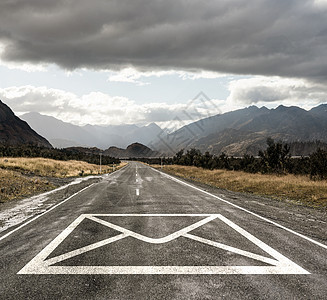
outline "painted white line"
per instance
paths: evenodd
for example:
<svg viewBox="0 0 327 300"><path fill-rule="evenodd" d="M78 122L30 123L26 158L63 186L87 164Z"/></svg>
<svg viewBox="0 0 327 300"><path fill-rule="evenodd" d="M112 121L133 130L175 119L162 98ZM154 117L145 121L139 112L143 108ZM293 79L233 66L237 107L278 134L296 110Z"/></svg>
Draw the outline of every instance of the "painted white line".
<svg viewBox="0 0 327 300"><path fill-rule="evenodd" d="M136 189L136 196L139 196L140 192L139 189Z"/></svg>
<svg viewBox="0 0 327 300"><path fill-rule="evenodd" d="M0 237L0 241L4 239L12 234L17 231L34 221L48 213L59 206L71 199L80 193L91 187L97 183L94 183L86 187L67 198L62 201L41 214L36 216L25 223L24 223L13 230L4 235ZM103 175L104 176L109 176L119 172L120 171L124 169L128 166L128 164L123 167L111 173ZM65 187L67 186L64 186L52 191L46 193L52 193L56 191ZM88 179L95 178L101 178L101 176L91 176L93 177L88 177Z"/></svg>
<svg viewBox="0 0 327 300"><path fill-rule="evenodd" d="M293 262L260 240L234 223L228 219L221 215L220 216L220 220L221 220L226 224L242 235L253 243L255 244L263 250L268 253L281 263L282 263L286 266L291 265L293 269L294 266L292 266Z"/></svg>
<svg viewBox="0 0 327 300"><path fill-rule="evenodd" d="M156 239L150 238L109 222L102 220L91 214L84 214L79 217L37 255L18 272L18 274L311 274L240 227L231 221L219 214L205 215L204 219L166 236L167 237ZM143 266L132 266L128 265L122 266L94 266L90 265L78 266L54 266L52 265L68 259L126 238L127 237L135 238L143 242L154 244L163 243L168 243L181 237L187 238L210 246L228 251L268 264L268 266L221 266L217 265L203 266L185 266L181 265L173 266L168 265L164 266L149 265ZM60 255L49 259L46 258L68 237L84 219L88 219L120 232L119 235L100 241ZM270 258L215 242L189 233L189 232L214 220L220 220L270 255L276 260ZM116 216L126 217L135 216L142 217L155 216L159 217L166 216L176 216L175 214L129 214L125 215L121 214L102 214L101 216ZM199 214L176 215L186 217L199 216ZM199 255L198 249L196 244L194 244L195 255ZM215 222L214 225L219 226L219 223ZM163 251L168 251L164 247Z"/></svg>
<svg viewBox="0 0 327 300"><path fill-rule="evenodd" d="M217 216L220 214L212 214L204 213L192 214L170 213L155 213L157 214L151 213L146 213L141 214L135 213L127 213L125 214L83 214L83 216L88 217L108 217L106 216L113 217L189 217L187 216L194 217L209 217L214 215L218 215Z"/></svg>
<svg viewBox="0 0 327 300"><path fill-rule="evenodd" d="M232 206L237 208L254 216L274 225L282 229L300 237L317 245L325 249L327 249L327 245L321 243L311 238L304 235L284 226L269 219L261 216L257 214L242 207L232 203L222 198L211 193L201 189L183 181L176 178L172 176L150 167L151 168L155 171L156 171L170 179L174 181L182 184L192 188L201 192L217 199Z"/></svg>
<svg viewBox="0 0 327 300"><path fill-rule="evenodd" d="M39 215L36 216L25 223L24 223L13 230L4 235L0 237L0 241L4 239L12 234L17 231L34 221L41 217L50 212L54 209L63 204L74 197L80 193L96 184L94 183L90 185L77 192L59 203L55 205L43 213Z"/></svg>
<svg viewBox="0 0 327 300"><path fill-rule="evenodd" d="M47 201L50 195L58 192L81 183L87 180L94 179L94 178L99 179L104 176L89 176L87 177L77 178L71 182L65 185L59 187L50 191L23 199L10 208L8 209L0 210L0 236L4 232L12 229L27 221L31 218L39 213L41 214L55 204L48 204Z"/></svg>
<svg viewBox="0 0 327 300"><path fill-rule="evenodd" d="M210 245L214 247L229 251L244 256L269 264L278 266L278 261L273 259L272 259L259 255L233 247L220 243L216 242L206 239L190 234L185 234L184 236L190 239L206 244Z"/></svg>
<svg viewBox="0 0 327 300"><path fill-rule="evenodd" d="M101 241L78 249L53 258L47 260L47 265L52 265L62 261L73 257L87 252L106 245L122 239L128 236L129 235L123 234L118 235Z"/></svg>
<svg viewBox="0 0 327 300"><path fill-rule="evenodd" d="M88 216L87 218L108 227L118 231L142 241L149 243L155 244L159 244L166 243L175 239L211 221L219 217L219 215L210 215L204 219L193 224L162 238L150 238L146 236L136 233L130 230L126 229L122 227L92 216Z"/></svg>
<svg viewBox="0 0 327 300"><path fill-rule="evenodd" d="M67 237L84 219L83 215L81 215L72 223L59 235L45 248L43 249L35 259L31 265L32 268L36 268L39 263L47 258L47 256L51 253L56 249L57 245L61 244Z"/></svg>
<svg viewBox="0 0 327 300"><path fill-rule="evenodd" d="M299 275L299 273L295 273L286 269L282 265L281 267L269 266L264 267L260 266L182 266L49 266L38 266L34 273L31 269L22 270L17 274L42 274L46 275L51 274L57 274L82 275L102 275L114 274L125 275L215 275L219 274L224 275L237 275L235 274L244 275L256 275L260 274L264 275L283 274Z"/></svg>

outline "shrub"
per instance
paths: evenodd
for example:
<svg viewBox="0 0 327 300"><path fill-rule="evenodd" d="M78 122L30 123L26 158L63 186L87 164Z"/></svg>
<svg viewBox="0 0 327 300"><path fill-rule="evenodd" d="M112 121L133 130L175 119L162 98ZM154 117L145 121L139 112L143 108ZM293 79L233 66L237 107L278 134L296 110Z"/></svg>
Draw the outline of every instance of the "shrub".
<svg viewBox="0 0 327 300"><path fill-rule="evenodd" d="M311 155L310 156L310 167L311 169L310 174L311 178L326 179L327 177L327 151L320 149L319 148L316 152Z"/></svg>

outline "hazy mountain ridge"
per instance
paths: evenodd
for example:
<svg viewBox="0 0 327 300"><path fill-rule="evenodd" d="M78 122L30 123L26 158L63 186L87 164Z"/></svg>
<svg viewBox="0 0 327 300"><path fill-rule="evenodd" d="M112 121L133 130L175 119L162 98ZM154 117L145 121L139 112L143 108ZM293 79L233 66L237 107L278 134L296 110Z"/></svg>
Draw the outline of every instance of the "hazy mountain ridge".
<svg viewBox="0 0 327 300"><path fill-rule="evenodd" d="M45 116L35 112L31 112L21 116L21 119L25 120L35 131L44 136L52 143L54 147L58 148L62 148L61 145L57 145L59 140L61 144L61 142L65 140L66 146L78 146L76 145L84 146L88 146L88 142L87 138L88 134L84 129L78 126L68 123L62 121L50 116Z"/></svg>
<svg viewBox="0 0 327 300"><path fill-rule="evenodd" d="M156 148L162 149L166 153L173 153L183 148L186 149L195 148L199 149L203 152L208 151L213 154L219 154L223 152L229 155L240 156L247 154L257 155L258 150L266 148L266 141L267 137L271 137L276 140L281 140L288 143L304 141L312 141L319 140L323 142L327 142L327 104L323 104L308 111L295 106L287 107L281 105L274 109L269 109L265 107L259 108L254 106L203 119L185 126L167 136L166 139L156 144Z"/></svg>
<svg viewBox="0 0 327 300"><path fill-rule="evenodd" d="M111 146L115 146L124 148L133 143L138 142L144 144L148 144L157 138L162 129L154 123L152 123L146 126L139 127L135 125L115 125L103 126L93 125L79 126L64 122L53 117L43 115L33 112L22 115L21 118L28 122L33 129L50 140L54 147L62 148L65 147L76 147L80 146L85 147L97 147L101 149L106 149Z"/></svg>
<svg viewBox="0 0 327 300"><path fill-rule="evenodd" d="M28 144L50 148L53 146L43 137L36 132L24 121L17 117L9 107L0 100L0 144L9 145L19 145Z"/></svg>
<svg viewBox="0 0 327 300"><path fill-rule="evenodd" d="M308 111L295 106L287 107L281 105L274 109L269 109L265 107L260 108L253 106L199 120L181 128L163 138L162 131L155 123L141 127L134 125L102 126L87 125L82 127L63 122L54 118L36 113L30 113L22 116L34 129L38 128L38 132L47 137L51 141L55 141L54 146L60 144L64 147L73 146L96 147L105 150L106 155L117 157L142 157L136 153L142 153L142 151L129 151L129 145L143 144L142 146L151 144L157 152L151 152L143 149L146 157L157 155L159 151L167 155L172 155L181 149L197 148L203 152L208 151L213 154L219 154L223 152L229 155L240 156L246 154L257 155L259 150L265 149L267 137L289 143L300 142L309 142L305 145L294 146L295 155L306 155L310 149L315 149L318 144L314 142L319 140L323 146L327 141L327 104L322 104Z"/></svg>

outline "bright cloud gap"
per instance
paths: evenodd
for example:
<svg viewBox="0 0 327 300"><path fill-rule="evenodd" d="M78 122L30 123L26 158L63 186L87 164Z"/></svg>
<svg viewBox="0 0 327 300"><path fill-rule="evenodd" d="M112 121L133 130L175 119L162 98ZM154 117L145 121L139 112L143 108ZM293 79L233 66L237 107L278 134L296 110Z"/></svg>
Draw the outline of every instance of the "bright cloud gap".
<svg viewBox="0 0 327 300"><path fill-rule="evenodd" d="M190 72L174 70L164 71L139 71L133 67L129 67L117 72L114 72L109 76L108 81L113 82L123 82L136 84L141 86L150 84L149 82L145 82L140 80L141 79L151 77L160 77L165 76L176 75L180 78L184 80L208 79L215 79L230 76L227 74L223 74L216 72L199 70L197 71Z"/></svg>
<svg viewBox="0 0 327 300"><path fill-rule="evenodd" d="M80 96L63 90L44 87L27 86L14 86L0 89L0 98L18 114L29 112L37 112L55 117L61 120L78 125L84 125L88 124L97 125L139 124L144 125L154 122L163 128L177 128L200 119L251 105L275 107L281 104L288 106L296 105L306 109L310 109L320 103L326 102L327 87L321 84L301 79L273 77L255 76L248 78L231 80L229 86L230 96L225 100L215 99L196 101L192 99L185 103L176 103L170 104L163 102L158 102L139 104L127 97L115 96L100 92L93 92Z"/></svg>

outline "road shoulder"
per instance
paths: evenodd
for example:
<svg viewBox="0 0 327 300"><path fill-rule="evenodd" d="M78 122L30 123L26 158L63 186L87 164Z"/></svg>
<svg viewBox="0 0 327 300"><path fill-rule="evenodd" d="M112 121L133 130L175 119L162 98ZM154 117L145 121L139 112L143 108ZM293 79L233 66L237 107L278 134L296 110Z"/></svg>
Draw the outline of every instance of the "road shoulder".
<svg viewBox="0 0 327 300"><path fill-rule="evenodd" d="M278 223L286 227L290 227L295 231L301 234L305 235L322 243L327 244L326 230L327 224L327 210L308 207L292 202L254 195L249 193L234 192L218 188L202 183L196 181L175 176L162 170L159 170L184 182L192 185L200 189L210 193L225 200L270 220ZM220 200L213 198L212 202Z"/></svg>

